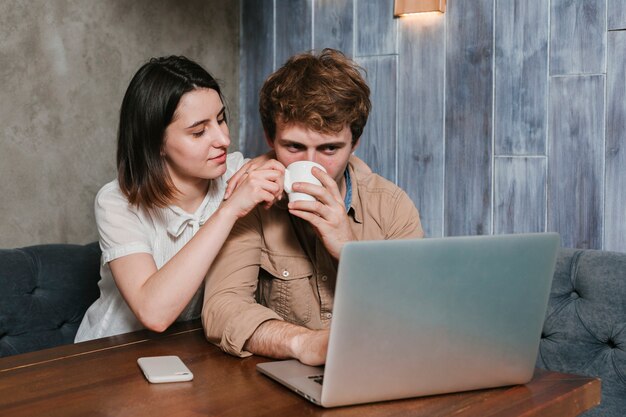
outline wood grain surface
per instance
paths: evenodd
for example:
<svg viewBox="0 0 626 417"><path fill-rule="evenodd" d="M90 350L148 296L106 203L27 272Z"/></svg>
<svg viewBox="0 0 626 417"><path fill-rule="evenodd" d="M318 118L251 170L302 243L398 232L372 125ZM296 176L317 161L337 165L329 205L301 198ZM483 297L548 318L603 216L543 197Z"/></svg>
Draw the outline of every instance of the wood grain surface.
<svg viewBox="0 0 626 417"><path fill-rule="evenodd" d="M198 321L195 330L190 326L182 330L175 328L162 335L146 332L41 351L38 355L26 354L16 359L0 358L0 415L13 417L30 416L171 416L400 416L575 416L599 403L601 382L597 379L537 370L532 381L525 385L331 409L325 409L317 406L257 372L254 365L267 359L260 357L241 359L229 356L206 341ZM178 355L194 374L193 382L149 384L135 362L140 356ZM29 365L28 359L38 359Z"/></svg>

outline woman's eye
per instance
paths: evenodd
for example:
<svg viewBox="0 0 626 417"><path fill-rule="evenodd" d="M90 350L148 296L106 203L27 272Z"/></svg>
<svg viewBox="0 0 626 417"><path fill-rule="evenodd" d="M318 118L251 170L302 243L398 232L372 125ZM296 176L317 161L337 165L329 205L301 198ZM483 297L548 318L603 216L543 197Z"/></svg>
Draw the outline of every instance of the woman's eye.
<svg viewBox="0 0 626 417"><path fill-rule="evenodd" d="M220 125L224 123L227 123L226 117L223 117L217 120L218 124L220 124Z"/></svg>
<svg viewBox="0 0 626 417"><path fill-rule="evenodd" d="M196 138L201 137L205 131L204 128L203 130L196 132L192 132L192 136Z"/></svg>

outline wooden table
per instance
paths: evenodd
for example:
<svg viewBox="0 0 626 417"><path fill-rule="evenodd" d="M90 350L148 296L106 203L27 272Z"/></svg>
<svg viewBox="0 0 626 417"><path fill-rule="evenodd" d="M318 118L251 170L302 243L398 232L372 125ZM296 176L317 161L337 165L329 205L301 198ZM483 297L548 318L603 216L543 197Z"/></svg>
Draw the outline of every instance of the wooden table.
<svg viewBox="0 0 626 417"><path fill-rule="evenodd" d="M533 380L526 385L331 409L318 407L257 372L254 365L268 359L260 357L241 359L228 356L205 340L198 321L177 325L162 335L144 331L0 359L0 416L225 416L451 416L575 416L600 403L600 383L598 379L537 370ZM135 362L140 356L179 355L194 374L194 381L166 384L149 384Z"/></svg>

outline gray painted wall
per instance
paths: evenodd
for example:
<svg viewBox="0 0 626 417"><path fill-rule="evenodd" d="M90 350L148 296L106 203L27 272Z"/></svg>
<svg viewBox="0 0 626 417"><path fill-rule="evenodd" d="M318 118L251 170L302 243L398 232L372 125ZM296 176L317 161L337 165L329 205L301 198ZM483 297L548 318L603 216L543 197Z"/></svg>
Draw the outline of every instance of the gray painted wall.
<svg viewBox="0 0 626 417"><path fill-rule="evenodd" d="M626 89L626 0L448 0L446 14L431 13L392 19L393 0L243 0L241 62L242 149L254 153L265 150L256 111L257 91L263 79L289 55L309 48L338 47L364 67L373 90L373 112L357 152L376 170L406 189L421 213L427 236L438 236L547 231L559 231L564 246L626 251L626 103L623 96ZM263 23L246 25L248 19Z"/></svg>
<svg viewBox="0 0 626 417"><path fill-rule="evenodd" d="M93 200L98 188L115 177L115 147L118 112L124 92L134 72L150 57L173 54L183 54L200 62L220 80L230 105L232 120L238 119L238 81L239 1L201 0L172 1L164 0L35 0L31 1L7 0L0 3L0 130L0 214L0 248L54 242L86 243L97 239L93 210ZM232 123L231 133L236 149L238 124Z"/></svg>

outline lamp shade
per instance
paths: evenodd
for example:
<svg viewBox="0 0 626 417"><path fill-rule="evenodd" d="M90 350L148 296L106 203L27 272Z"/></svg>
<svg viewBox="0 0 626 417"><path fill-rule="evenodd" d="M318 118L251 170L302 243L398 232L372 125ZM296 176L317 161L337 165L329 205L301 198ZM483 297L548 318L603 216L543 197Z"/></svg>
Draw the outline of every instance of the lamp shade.
<svg viewBox="0 0 626 417"><path fill-rule="evenodd" d="M445 12L446 4L446 0L395 0L394 10L394 14L396 17L408 14L426 12Z"/></svg>

